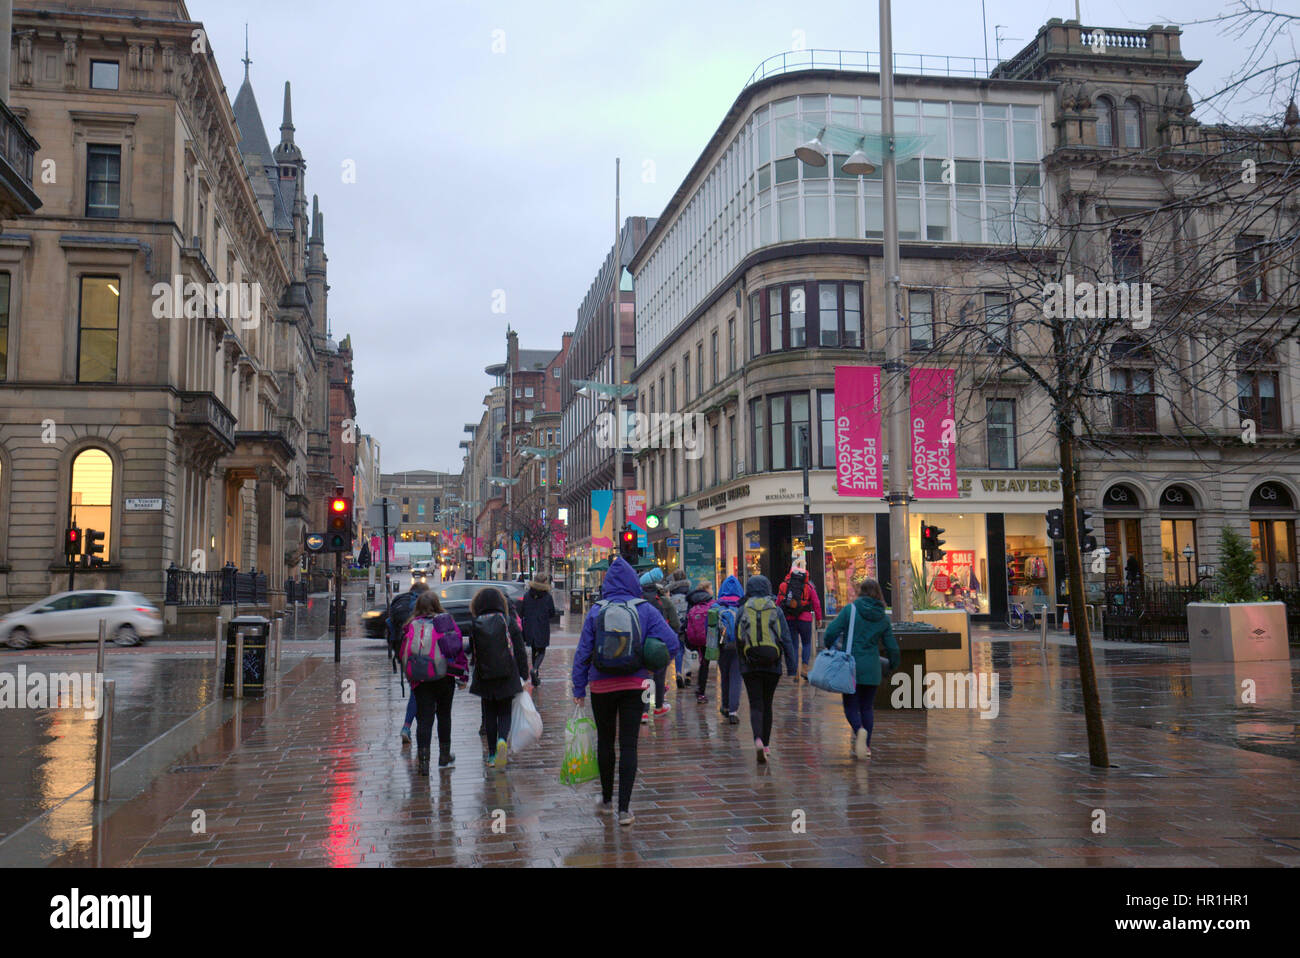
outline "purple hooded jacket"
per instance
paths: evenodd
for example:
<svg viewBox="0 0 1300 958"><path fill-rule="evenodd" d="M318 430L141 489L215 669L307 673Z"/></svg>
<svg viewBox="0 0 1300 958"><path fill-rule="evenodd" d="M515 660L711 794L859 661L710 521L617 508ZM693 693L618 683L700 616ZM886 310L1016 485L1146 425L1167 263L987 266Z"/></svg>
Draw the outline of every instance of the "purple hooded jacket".
<svg viewBox="0 0 1300 958"><path fill-rule="evenodd" d="M574 698L585 699L588 683L608 679L631 680L638 686L653 676L649 670L643 669L628 675L618 675L600 672L594 665L595 621L598 611L594 606L585 618L571 673ZM632 566L620 557L612 561L602 583L601 599L618 600L642 599L642 591L638 577ZM662 615L649 603L643 602L636 607L643 638L652 636L662 641L667 646L670 658L676 655L679 648L679 639Z"/></svg>

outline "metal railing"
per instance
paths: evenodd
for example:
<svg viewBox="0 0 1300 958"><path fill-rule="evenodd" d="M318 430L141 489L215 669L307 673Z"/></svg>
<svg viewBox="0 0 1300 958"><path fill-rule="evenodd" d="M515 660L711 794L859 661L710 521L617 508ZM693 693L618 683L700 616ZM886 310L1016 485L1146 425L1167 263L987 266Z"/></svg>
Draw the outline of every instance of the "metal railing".
<svg viewBox="0 0 1300 958"><path fill-rule="evenodd" d="M28 186L31 187L34 168L34 156L37 149L37 144L20 119L0 100L0 155Z"/></svg>
<svg viewBox="0 0 1300 958"><path fill-rule="evenodd" d="M1214 575L1207 575L1191 586L1162 582L1129 583L1113 577L1106 580L1103 637L1108 640L1140 642L1188 642L1187 605L1191 602L1214 602L1218 593L1218 584ZM1256 578L1262 601L1280 601L1285 604L1290 644L1300 644L1300 587L1265 583L1261 576Z"/></svg>
<svg viewBox="0 0 1300 958"><path fill-rule="evenodd" d="M876 51L854 51L819 49L807 49L783 52L764 59L743 86L747 87L767 78L793 72L808 70L849 71L878 73L881 65L880 53ZM928 54L897 53L893 55L894 71L901 74L985 78L998 63L995 59Z"/></svg>
<svg viewBox="0 0 1300 958"><path fill-rule="evenodd" d="M166 571L165 604L171 606L186 607L214 606L223 604L244 605L260 605L268 602L268 579L266 574L255 570L240 573L232 563L214 572L198 572L177 568L173 562Z"/></svg>

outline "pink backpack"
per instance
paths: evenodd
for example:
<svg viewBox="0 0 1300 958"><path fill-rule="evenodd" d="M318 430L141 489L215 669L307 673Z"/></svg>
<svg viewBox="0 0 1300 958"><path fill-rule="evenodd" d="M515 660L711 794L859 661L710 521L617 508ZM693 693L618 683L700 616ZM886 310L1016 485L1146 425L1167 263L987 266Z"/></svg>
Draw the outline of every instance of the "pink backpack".
<svg viewBox="0 0 1300 958"><path fill-rule="evenodd" d="M445 677L463 655L463 638L451 615L444 612L433 618L415 618L407 625L401 651L401 658L407 679L413 686Z"/></svg>
<svg viewBox="0 0 1300 958"><path fill-rule="evenodd" d="M701 602L691 607L687 613L685 634L687 645L693 648L704 648L706 644L708 615L710 602Z"/></svg>

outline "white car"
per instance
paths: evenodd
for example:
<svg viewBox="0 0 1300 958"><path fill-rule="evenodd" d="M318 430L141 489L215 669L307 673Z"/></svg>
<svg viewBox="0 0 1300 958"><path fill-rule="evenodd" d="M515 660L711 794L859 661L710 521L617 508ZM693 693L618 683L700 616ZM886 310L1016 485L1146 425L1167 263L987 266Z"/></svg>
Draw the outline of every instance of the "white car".
<svg viewBox="0 0 1300 958"><path fill-rule="evenodd" d="M56 594L24 608L0 617L0 641L15 649L25 648L33 644L97 641L100 619L105 620L107 640L123 646L137 645L141 640L162 635L163 627L161 613L147 598L135 592L99 590L85 590Z"/></svg>

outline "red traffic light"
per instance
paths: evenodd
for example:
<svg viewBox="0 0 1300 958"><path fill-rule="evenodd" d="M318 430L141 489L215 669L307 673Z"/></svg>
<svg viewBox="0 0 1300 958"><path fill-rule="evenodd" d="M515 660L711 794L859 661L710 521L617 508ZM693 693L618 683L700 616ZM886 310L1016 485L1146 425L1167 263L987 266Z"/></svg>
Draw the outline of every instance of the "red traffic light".
<svg viewBox="0 0 1300 958"><path fill-rule="evenodd" d="M79 538L79 531L73 527L68 530L68 543L76 543Z"/></svg>
<svg viewBox="0 0 1300 958"><path fill-rule="evenodd" d="M631 544L635 543L637 538L636 532L632 530L624 530L622 533L622 540L624 543Z"/></svg>
<svg viewBox="0 0 1300 958"><path fill-rule="evenodd" d="M344 498L333 498L330 504L331 511L338 513L342 513L347 511L347 500Z"/></svg>

